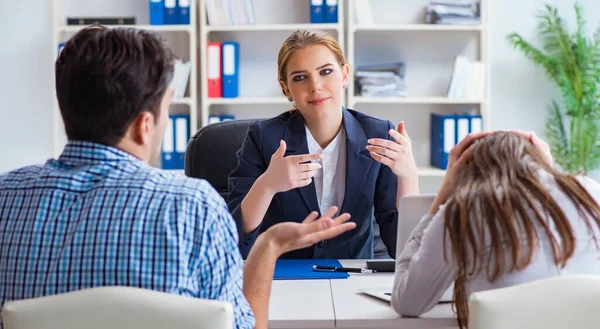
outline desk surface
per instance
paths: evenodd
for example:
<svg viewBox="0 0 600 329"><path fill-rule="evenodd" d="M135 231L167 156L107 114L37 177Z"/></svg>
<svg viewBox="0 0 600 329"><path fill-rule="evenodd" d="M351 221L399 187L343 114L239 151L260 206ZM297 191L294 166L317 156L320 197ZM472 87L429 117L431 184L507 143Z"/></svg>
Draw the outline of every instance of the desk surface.
<svg viewBox="0 0 600 329"><path fill-rule="evenodd" d="M269 313L269 327L274 329L305 328L398 328L402 329L449 328L457 328L457 324L450 304L441 304L419 318L403 318L397 315L389 303L357 292L359 288L376 287L392 287L394 273L359 274L353 274L347 279L321 280L295 280L285 281L279 280L273 281L273 285ZM364 267L367 263L363 260L340 260L343 266L350 267Z"/></svg>
<svg viewBox="0 0 600 329"><path fill-rule="evenodd" d="M396 313L388 302L366 295L356 290L363 288L387 288L392 289L394 273L356 274L345 280L330 280L336 319L336 328L454 328L458 327L450 304L440 304L430 311L419 318L402 318ZM366 267L366 262L362 260L341 260L342 265L346 267Z"/></svg>
<svg viewBox="0 0 600 329"><path fill-rule="evenodd" d="M335 319L330 284L329 280L274 280L271 295L269 310L269 328L335 328Z"/></svg>

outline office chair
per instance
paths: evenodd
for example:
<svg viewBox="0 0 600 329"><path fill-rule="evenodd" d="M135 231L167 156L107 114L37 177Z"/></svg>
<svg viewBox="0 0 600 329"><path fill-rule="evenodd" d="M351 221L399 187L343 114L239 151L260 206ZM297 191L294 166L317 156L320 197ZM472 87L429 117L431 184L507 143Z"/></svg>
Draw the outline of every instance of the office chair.
<svg viewBox="0 0 600 329"><path fill-rule="evenodd" d="M258 119L248 119L246 120L234 120L221 122L208 125L198 130L194 136L190 139L186 150L184 172L186 176L191 177L205 179L213 186L222 197L226 199L228 192L228 176L234 170L237 165L237 158L236 153L240 148L247 134L249 126Z"/></svg>
<svg viewBox="0 0 600 329"><path fill-rule="evenodd" d="M62 294L8 302L4 304L2 311L4 329L104 329L108 328L153 329L173 328L182 329L233 329L233 309L230 303L219 301L198 299L138 288L128 287L101 287L80 290Z"/></svg>
<svg viewBox="0 0 600 329"><path fill-rule="evenodd" d="M519 285L497 289L473 293L470 298L469 305L469 329L574 329L597 328L600 322L600 276L586 275L566 275L524 283Z"/></svg>

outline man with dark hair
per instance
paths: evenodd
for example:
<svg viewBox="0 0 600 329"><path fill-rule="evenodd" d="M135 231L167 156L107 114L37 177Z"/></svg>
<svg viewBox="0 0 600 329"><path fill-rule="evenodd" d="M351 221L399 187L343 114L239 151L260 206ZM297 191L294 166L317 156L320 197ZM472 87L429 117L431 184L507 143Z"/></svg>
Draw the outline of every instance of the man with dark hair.
<svg viewBox="0 0 600 329"><path fill-rule="evenodd" d="M111 28L95 26L81 30L68 41L56 62L56 93L69 141L59 158L47 161L44 165L30 166L0 175L0 308L6 301L56 294L98 286L117 285L139 287L193 297L226 301L233 304L235 328L266 328L268 304L275 261L281 254L331 238L354 227L347 214L331 219L337 209L333 209L318 220L313 213L302 223L284 223L273 227L260 237L244 264L239 252L236 227L224 201L207 182L160 170L149 165L159 155L172 95L173 55L161 38L151 32L130 28Z"/></svg>

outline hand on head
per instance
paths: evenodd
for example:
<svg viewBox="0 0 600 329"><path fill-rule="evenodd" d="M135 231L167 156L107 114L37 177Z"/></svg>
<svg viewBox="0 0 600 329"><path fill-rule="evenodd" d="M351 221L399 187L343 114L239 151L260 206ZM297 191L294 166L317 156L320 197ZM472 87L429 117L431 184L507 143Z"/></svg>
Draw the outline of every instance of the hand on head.
<svg viewBox="0 0 600 329"><path fill-rule="evenodd" d="M308 215L302 223L288 222L283 222L275 225L266 230L264 234L274 245L280 254L299 249L306 248L324 240L330 239L339 235L356 227L356 223L347 221L350 219L350 214L345 213L333 218L338 211L338 207L331 207L321 218L317 219L319 213L313 212Z"/></svg>
<svg viewBox="0 0 600 329"><path fill-rule="evenodd" d="M451 188L455 185L455 180L458 173L472 154L473 150L473 146L478 140L496 132L497 131L490 131L486 132L478 133L468 135L452 149L449 155L448 165L442 186L438 192L436 200L429 212L436 213L440 205L445 203L449 196ZM544 155L550 165L552 165L553 161L548 143L537 137L534 132L525 132L517 130L509 130L511 132L526 138L528 140Z"/></svg>
<svg viewBox="0 0 600 329"><path fill-rule="evenodd" d="M317 170L321 169L321 165L317 163L312 163L311 161L321 158L321 154L306 154L300 155L284 156L286 151L286 142L281 139L279 147L271 157L271 161L267 169L263 175L263 179L265 184L273 194L287 191L292 189L309 185Z"/></svg>
<svg viewBox="0 0 600 329"><path fill-rule="evenodd" d="M549 145L543 140L538 137L534 132L526 132L518 130L510 130L510 132L514 133L523 137L529 140L545 157L547 162L552 166L553 164L553 158L550 149Z"/></svg>

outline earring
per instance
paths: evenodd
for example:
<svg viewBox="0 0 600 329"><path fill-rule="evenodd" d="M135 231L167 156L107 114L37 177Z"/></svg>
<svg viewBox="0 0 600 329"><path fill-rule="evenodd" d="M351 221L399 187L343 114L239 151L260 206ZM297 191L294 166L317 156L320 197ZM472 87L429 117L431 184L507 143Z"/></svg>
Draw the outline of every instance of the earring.
<svg viewBox="0 0 600 329"><path fill-rule="evenodd" d="M344 89L347 89L348 88L348 84L346 82L343 86Z"/></svg>

